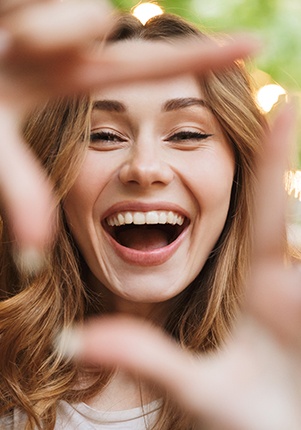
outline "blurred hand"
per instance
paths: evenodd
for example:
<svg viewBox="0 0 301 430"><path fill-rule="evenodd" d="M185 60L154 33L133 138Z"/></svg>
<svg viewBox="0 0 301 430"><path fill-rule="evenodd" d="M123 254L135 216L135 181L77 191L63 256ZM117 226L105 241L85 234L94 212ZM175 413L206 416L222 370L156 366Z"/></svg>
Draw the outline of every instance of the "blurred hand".
<svg viewBox="0 0 301 430"><path fill-rule="evenodd" d="M205 356L196 356L185 352L158 329L151 327L145 322L122 317L94 320L72 334L70 338L78 359L108 366L120 366L130 371L137 372L167 389L187 411L214 430L300 430L301 426L301 339L300 335L301 319L301 273L292 265L284 262L283 255L284 208L285 196L283 181L283 174L288 157L288 144L291 140L294 118L291 108L286 108L278 117L266 142L264 154L258 163L259 182L255 220L256 230L253 261L251 275L248 281L246 303L232 335L221 351Z"/></svg>
<svg viewBox="0 0 301 430"><path fill-rule="evenodd" d="M2 0L0 5L0 193L2 214L9 225L15 245L15 261L24 270L31 272L38 270L43 261L43 252L54 236L54 222L55 214L51 186L39 164L22 141L21 128L24 117L31 109L51 98L87 89L87 81L81 89L79 81L80 70L89 62L88 54L91 50L91 44L96 37L103 37L113 23L111 9L105 1L77 1L69 0L65 2L50 0Z"/></svg>

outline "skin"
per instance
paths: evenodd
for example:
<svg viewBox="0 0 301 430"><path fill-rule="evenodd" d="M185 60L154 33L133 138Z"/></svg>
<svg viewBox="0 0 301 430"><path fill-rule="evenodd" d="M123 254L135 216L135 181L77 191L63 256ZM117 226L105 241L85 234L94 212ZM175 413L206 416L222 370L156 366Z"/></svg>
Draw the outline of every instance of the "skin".
<svg viewBox="0 0 301 430"><path fill-rule="evenodd" d="M103 90L97 93L92 118L92 140L77 178L64 203L64 208L71 231L90 270L88 278L94 289L107 296L112 309L146 316L150 314L156 303L165 302L180 293L199 273L222 231L228 211L235 166L233 151L224 135L221 127L211 111L206 105L199 85L193 76L187 75L176 78L166 79L145 84L136 83L114 89ZM165 238L158 231L152 232L146 240L146 250L139 234L133 238L128 234L129 247L119 246L111 238L105 226L107 217L128 211L171 210L185 216L187 225L176 241L166 247ZM206 134L205 136L189 138L180 135L183 131Z"/></svg>

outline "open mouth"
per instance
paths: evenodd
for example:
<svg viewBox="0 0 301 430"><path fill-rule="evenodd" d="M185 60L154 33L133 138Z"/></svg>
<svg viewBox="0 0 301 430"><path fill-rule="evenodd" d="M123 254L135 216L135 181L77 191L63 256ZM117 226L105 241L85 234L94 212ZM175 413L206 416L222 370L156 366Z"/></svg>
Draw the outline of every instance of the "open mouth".
<svg viewBox="0 0 301 430"><path fill-rule="evenodd" d="M173 242L179 237L189 224L189 220L184 216L172 211L151 211L147 212L122 212L116 213L106 218L103 223L105 229L116 242L125 247L132 249L143 251L149 251L167 246Z"/></svg>

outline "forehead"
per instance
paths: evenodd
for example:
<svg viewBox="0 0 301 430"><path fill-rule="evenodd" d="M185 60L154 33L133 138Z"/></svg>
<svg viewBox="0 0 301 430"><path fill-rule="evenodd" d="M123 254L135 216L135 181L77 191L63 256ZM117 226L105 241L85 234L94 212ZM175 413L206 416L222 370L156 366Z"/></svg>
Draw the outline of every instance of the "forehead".
<svg viewBox="0 0 301 430"><path fill-rule="evenodd" d="M143 102L147 101L160 104L164 103L166 100L180 98L203 98L202 90L200 85L196 78L192 75L182 75L182 76L157 80L140 81L103 89L94 94L93 99L96 100L108 99L115 100L120 100L126 104L134 103L139 101Z"/></svg>

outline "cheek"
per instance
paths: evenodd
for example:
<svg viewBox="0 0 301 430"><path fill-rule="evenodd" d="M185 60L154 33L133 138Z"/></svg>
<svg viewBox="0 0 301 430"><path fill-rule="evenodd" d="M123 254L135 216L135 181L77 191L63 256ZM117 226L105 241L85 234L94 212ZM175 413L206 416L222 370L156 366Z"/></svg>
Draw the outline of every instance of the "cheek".
<svg viewBox="0 0 301 430"><path fill-rule="evenodd" d="M90 227L93 211L94 203L97 197L98 189L95 182L95 176L93 177L85 170L80 172L75 182L68 193L63 204L63 208L66 218L68 224L73 236L80 246L80 243L85 242Z"/></svg>
<svg viewBox="0 0 301 430"><path fill-rule="evenodd" d="M68 222L73 225L76 221L85 216L91 206L92 206L93 196L92 188L88 186L88 182L82 181L78 178L77 180L68 193L64 202L63 208L67 218Z"/></svg>
<svg viewBox="0 0 301 430"><path fill-rule="evenodd" d="M84 178L80 175L68 194L63 204L63 208L68 226L73 237L81 253L86 261L88 261L94 253L93 248L93 240L96 236L92 217L95 197L90 186L90 182L82 179L88 179L83 174Z"/></svg>
<svg viewBox="0 0 301 430"><path fill-rule="evenodd" d="M203 178L202 185L204 200L206 202L205 207L208 206L208 209L216 210L222 212L228 211L232 188L234 175L234 170L230 169L226 170L213 170L207 174L205 178Z"/></svg>
<svg viewBox="0 0 301 430"><path fill-rule="evenodd" d="M74 183L69 192L65 200L64 205L65 212L67 212L69 217L82 215L90 213L93 211L93 207L99 195L105 187L106 183L112 174L112 170L107 163L100 162L103 160L99 157L96 157L93 151L88 152L85 160Z"/></svg>
<svg viewBox="0 0 301 430"><path fill-rule="evenodd" d="M207 156L195 158L188 163L182 164L187 166L184 172L182 169L182 177L193 196L199 209L202 214L213 211L222 212L225 218L229 204L235 170L235 164L234 157L230 151L219 154L206 154Z"/></svg>

